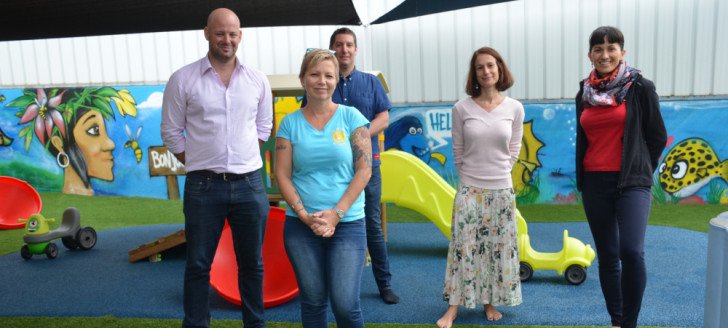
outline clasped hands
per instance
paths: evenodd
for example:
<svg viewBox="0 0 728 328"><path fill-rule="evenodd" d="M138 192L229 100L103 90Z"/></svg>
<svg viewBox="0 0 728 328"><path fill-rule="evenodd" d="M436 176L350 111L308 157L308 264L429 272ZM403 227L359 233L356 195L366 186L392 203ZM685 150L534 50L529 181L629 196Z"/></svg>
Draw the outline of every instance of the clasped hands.
<svg viewBox="0 0 728 328"><path fill-rule="evenodd" d="M303 219L304 221L316 235L326 238L330 237L335 233L335 228L339 221L338 215L336 213L334 209L327 209L312 214L305 212Z"/></svg>

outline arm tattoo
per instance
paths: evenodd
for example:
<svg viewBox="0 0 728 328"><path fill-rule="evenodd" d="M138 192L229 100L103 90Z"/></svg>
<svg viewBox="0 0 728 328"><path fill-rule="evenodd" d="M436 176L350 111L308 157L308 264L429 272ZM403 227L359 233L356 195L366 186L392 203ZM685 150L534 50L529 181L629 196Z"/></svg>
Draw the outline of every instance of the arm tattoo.
<svg viewBox="0 0 728 328"><path fill-rule="evenodd" d="M286 150L287 148L288 147L284 144L281 144L276 146L276 150Z"/></svg>
<svg viewBox="0 0 728 328"><path fill-rule="evenodd" d="M356 164L359 160L363 158L365 162L366 167L372 168L372 158L371 147L368 152L367 150L362 148L362 146L366 146L366 144L370 142L370 137L368 131L365 127L360 127L355 130L350 136L352 150L354 163Z"/></svg>
<svg viewBox="0 0 728 328"><path fill-rule="evenodd" d="M292 207L295 213L299 212L297 211L304 208L302 204L302 201L300 196L298 192L294 188L294 191L295 195L298 199ZM301 208L299 208L299 205L301 205Z"/></svg>

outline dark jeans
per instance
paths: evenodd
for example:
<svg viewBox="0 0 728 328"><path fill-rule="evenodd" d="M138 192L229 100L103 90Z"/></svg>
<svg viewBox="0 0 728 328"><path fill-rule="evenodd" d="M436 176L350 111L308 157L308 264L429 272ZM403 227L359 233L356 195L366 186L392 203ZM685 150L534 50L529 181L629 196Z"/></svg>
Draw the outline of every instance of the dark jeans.
<svg viewBox="0 0 728 328"><path fill-rule="evenodd" d="M284 246L295 273L300 293L302 327L307 328L328 328L328 300L331 299L331 306L338 328L364 328L360 304L360 288L363 262L366 254L365 223L363 219L338 223L334 235L328 238L317 236L297 217L287 216L284 228Z"/></svg>
<svg viewBox="0 0 728 328"><path fill-rule="evenodd" d="M374 167L369 181L364 190L365 194L365 209L367 246L371 259L372 271L380 292L391 287L391 275L389 267L388 254L386 244L381 225L381 190L382 184L380 168Z"/></svg>
<svg viewBox="0 0 728 328"><path fill-rule="evenodd" d="M647 187L636 187L624 188L620 191L617 187L619 172L585 172L583 184L583 205L594 240L598 258L600 283L612 324L624 328L636 327L647 278L644 256L644 244L646 227L651 206L651 190Z"/></svg>
<svg viewBox="0 0 728 328"><path fill-rule="evenodd" d="M262 247L268 215L270 208L263 184L261 175L257 170L239 180L229 181L202 176L190 172L186 178L183 207L184 207L187 256L184 279L184 308L185 316L182 327L209 327L210 317L209 300L210 284L210 271L226 217L231 229L238 268L238 281L241 298L243 323L246 328L266 327L263 315L263 276Z"/></svg>

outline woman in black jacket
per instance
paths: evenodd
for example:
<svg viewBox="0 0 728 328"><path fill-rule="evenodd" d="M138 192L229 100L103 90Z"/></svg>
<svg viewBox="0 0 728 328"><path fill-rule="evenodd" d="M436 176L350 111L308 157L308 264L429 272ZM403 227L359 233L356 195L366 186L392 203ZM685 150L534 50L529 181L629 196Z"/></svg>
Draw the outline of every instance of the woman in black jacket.
<svg viewBox="0 0 728 328"><path fill-rule="evenodd" d="M582 83L575 100L577 120L576 165L577 188L582 192L583 205L595 243L598 259L601 286L613 327L636 327L647 277L644 258L644 239L651 203L651 187L653 183L653 172L666 145L667 137L654 84L641 76L640 71L627 65L624 61L624 39L620 29L604 26L593 31L590 38L589 58L595 68Z"/></svg>

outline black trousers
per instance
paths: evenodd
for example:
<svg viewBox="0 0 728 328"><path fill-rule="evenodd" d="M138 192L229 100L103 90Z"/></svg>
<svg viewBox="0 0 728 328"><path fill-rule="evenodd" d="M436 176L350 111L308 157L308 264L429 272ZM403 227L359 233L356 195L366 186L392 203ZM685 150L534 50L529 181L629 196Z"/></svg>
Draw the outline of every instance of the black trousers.
<svg viewBox="0 0 728 328"><path fill-rule="evenodd" d="M644 256L644 244L646 227L651 206L651 191L649 187L633 187L617 189L619 172L585 172L584 177L582 195L584 209L595 243L599 266L599 277L608 312L611 317L612 325L624 328L636 327L647 278Z"/></svg>

